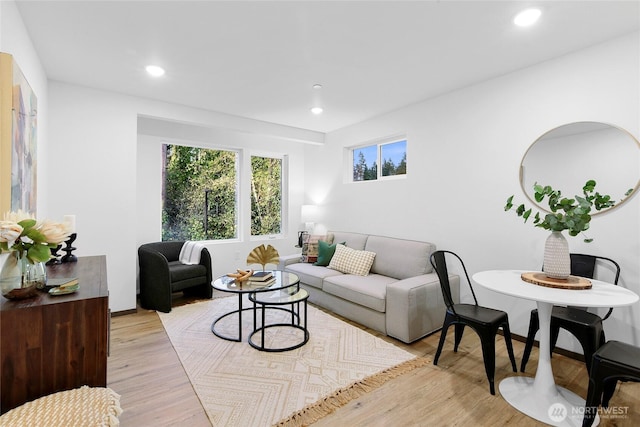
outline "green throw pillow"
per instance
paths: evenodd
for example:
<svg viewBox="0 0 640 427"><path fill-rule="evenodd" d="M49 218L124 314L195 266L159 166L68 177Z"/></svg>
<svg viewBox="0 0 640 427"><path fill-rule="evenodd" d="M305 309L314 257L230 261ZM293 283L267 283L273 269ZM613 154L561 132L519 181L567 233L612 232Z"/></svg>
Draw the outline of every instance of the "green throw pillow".
<svg viewBox="0 0 640 427"><path fill-rule="evenodd" d="M337 244L330 244L322 240L318 240L318 254L317 261L312 265L321 266L328 266L335 252ZM344 242L340 244L346 244Z"/></svg>

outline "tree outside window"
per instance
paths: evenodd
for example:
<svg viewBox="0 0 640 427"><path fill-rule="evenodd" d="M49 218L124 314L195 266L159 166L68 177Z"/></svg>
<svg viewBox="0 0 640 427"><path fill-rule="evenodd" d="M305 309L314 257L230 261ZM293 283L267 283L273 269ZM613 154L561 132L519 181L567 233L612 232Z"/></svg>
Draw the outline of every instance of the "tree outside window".
<svg viewBox="0 0 640 427"><path fill-rule="evenodd" d="M378 144L355 148L352 151L353 173L353 181L363 181L376 180L398 175L406 175L407 171L407 162L406 149L407 141L404 139L391 142ZM381 164L381 168L377 167Z"/></svg>
<svg viewBox="0 0 640 427"><path fill-rule="evenodd" d="M218 150L166 144L163 147L163 191L162 228L162 240L206 240L229 239L237 237L237 222L238 154L233 151Z"/></svg>
<svg viewBox="0 0 640 427"><path fill-rule="evenodd" d="M251 236L280 234L282 229L282 159L265 157L251 156Z"/></svg>

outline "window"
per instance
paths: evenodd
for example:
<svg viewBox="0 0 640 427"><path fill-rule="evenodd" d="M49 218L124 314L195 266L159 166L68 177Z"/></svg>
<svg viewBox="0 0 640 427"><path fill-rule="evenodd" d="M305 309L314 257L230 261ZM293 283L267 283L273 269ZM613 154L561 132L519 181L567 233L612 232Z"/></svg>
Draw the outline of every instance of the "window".
<svg viewBox="0 0 640 427"><path fill-rule="evenodd" d="M251 236L280 234L282 229L282 168L282 159L265 157L251 156Z"/></svg>
<svg viewBox="0 0 640 427"><path fill-rule="evenodd" d="M363 181L383 179L395 176L406 175L407 171L406 165L407 161L406 149L407 143L406 139L399 140L395 139L392 141L354 148L352 151L353 181ZM380 163L383 167L379 167Z"/></svg>
<svg viewBox="0 0 640 427"><path fill-rule="evenodd" d="M163 147L163 198L162 221L162 240L211 240L236 238L238 233L238 214L237 210L238 190L238 153L234 151L218 150L166 144Z"/></svg>

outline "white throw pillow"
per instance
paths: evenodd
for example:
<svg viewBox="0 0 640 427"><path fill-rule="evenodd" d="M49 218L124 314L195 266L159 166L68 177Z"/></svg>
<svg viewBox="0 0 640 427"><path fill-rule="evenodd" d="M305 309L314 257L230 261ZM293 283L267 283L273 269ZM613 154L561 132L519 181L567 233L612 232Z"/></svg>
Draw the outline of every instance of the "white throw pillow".
<svg viewBox="0 0 640 427"><path fill-rule="evenodd" d="M351 274L363 276L368 275L374 260L376 254L373 252L349 248L341 244L337 244L335 253L330 262L328 267L346 274Z"/></svg>

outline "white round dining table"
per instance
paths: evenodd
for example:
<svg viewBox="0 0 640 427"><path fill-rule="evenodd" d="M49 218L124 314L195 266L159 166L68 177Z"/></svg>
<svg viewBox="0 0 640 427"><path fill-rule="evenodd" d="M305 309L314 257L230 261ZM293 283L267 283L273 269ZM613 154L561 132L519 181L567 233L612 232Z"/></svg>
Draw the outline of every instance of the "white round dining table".
<svg viewBox="0 0 640 427"><path fill-rule="evenodd" d="M527 271L517 270L493 270L475 273L472 279L486 289L518 298L536 301L540 326L540 343L538 364L535 378L520 376L509 377L500 382L499 387L500 393L507 402L523 413L539 421L555 426L581 426L584 413L585 399L570 391L555 384L552 370L550 354L550 320L553 305L567 305L581 307L615 307L632 305L640 299L637 294L625 288L590 278L592 288L580 290L553 288L525 282L520 276ZM596 419L594 425L600 420Z"/></svg>

